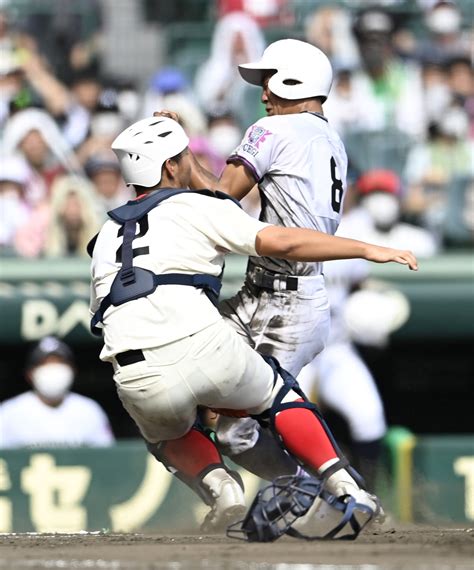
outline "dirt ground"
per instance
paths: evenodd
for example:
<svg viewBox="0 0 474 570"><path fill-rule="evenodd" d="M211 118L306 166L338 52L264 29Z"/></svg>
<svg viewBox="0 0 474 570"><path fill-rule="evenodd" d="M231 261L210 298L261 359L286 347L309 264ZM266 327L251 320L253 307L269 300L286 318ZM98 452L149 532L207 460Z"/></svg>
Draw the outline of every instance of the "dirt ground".
<svg viewBox="0 0 474 570"><path fill-rule="evenodd" d="M474 570L474 528L411 526L398 526L377 530L367 531L354 542L308 542L284 537L273 544L250 544L218 536L194 535L114 534L109 533L65 535L28 534L0 535L0 570L88 569L115 570L357 570Z"/></svg>

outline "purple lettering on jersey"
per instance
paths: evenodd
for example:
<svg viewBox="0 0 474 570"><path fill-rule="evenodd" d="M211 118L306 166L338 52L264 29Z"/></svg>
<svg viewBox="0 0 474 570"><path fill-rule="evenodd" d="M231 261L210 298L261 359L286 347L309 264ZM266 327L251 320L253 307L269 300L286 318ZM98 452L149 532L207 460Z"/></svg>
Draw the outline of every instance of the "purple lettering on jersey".
<svg viewBox="0 0 474 570"><path fill-rule="evenodd" d="M255 157L259 152L256 147L253 146L247 143L246 143L242 146L242 150Z"/></svg>
<svg viewBox="0 0 474 570"><path fill-rule="evenodd" d="M260 144L261 143L265 142L267 136L271 135L272 133L261 126L253 125L248 136L248 142L252 145L258 149Z"/></svg>

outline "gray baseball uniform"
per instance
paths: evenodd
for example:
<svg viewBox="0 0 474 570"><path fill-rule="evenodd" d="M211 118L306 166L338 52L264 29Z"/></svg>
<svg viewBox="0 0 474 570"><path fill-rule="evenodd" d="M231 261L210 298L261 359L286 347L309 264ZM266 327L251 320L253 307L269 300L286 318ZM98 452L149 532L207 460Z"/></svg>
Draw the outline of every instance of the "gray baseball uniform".
<svg viewBox="0 0 474 570"><path fill-rule="evenodd" d="M309 228L331 234L337 230L342 210L342 200L346 185L347 157L341 139L322 115L306 112L297 114L264 117L248 129L240 145L227 161L242 163L252 172L259 187L262 206L260 220L273 224ZM329 332L329 305L322 272L322 263L308 263L261 257L250 257L245 282L238 295L220 305L221 313L249 343L259 351L276 357L283 367L295 375L323 349ZM258 438L257 424L249 419L239 420L221 418L217 430L218 438L227 454L234 455L250 449Z"/></svg>

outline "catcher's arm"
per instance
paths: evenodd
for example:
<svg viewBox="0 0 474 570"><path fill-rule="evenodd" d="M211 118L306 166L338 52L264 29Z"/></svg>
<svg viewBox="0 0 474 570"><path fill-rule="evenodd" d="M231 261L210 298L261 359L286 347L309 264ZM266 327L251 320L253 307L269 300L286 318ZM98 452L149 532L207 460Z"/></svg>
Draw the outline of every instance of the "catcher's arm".
<svg viewBox="0 0 474 570"><path fill-rule="evenodd" d="M258 255L300 261L326 261L340 259L362 258L377 263L396 262L407 266L412 270L418 270L417 260L411 251L393 249L379 246L360 241L329 235L325 233L309 229L297 228L287 228L276 226L268 226L257 233L256 242L256 248Z"/></svg>

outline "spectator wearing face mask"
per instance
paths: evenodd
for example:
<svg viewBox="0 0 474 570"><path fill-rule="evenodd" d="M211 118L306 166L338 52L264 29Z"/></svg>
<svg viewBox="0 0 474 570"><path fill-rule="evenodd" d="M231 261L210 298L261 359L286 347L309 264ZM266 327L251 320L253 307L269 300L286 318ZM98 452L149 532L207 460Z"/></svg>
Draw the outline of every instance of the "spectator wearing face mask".
<svg viewBox="0 0 474 570"><path fill-rule="evenodd" d="M433 235L425 229L401 221L401 180L392 170L371 170L364 173L358 180L356 186L359 196L359 204L346 215L342 220L338 231L338 235L355 239L366 240L376 244L392 248L395 244L410 250L418 257L429 257L435 254L437 250L437 244Z"/></svg>
<svg viewBox="0 0 474 570"><path fill-rule="evenodd" d="M208 132L207 137L211 147L224 163L226 160L240 144L243 134L236 117L229 111L211 113L208 118Z"/></svg>
<svg viewBox="0 0 474 570"><path fill-rule="evenodd" d="M473 142L469 137L469 120L466 111L458 105L453 105L445 110L431 123L428 140L414 147L409 154L404 175L408 185L408 189L403 204L404 212L411 217L418 223L436 233L440 233L445 220L450 189L454 181L461 177L474 177L474 163L472 158L474 150Z"/></svg>
<svg viewBox="0 0 474 570"><path fill-rule="evenodd" d="M426 40L421 43L417 55L422 60L427 58L431 59L435 58L441 62L445 62L454 57L469 57L472 49L472 38L469 33L462 30L462 15L456 3L452 0L430 0L426 9L424 18L424 22L429 35Z"/></svg>
<svg viewBox="0 0 474 570"><path fill-rule="evenodd" d="M54 337L45 337L37 344L27 358L26 379L33 389L6 401L0 407L0 448L35 447L50 447L107 446L112 444L114 440L107 417L101 407L90 398L71 392L75 374L74 359L71 349L63 342Z"/></svg>

